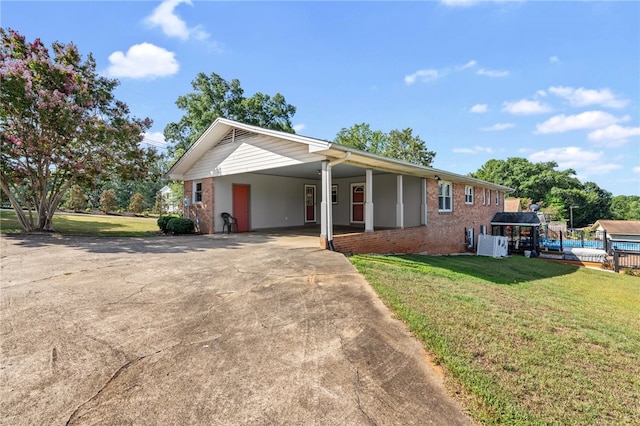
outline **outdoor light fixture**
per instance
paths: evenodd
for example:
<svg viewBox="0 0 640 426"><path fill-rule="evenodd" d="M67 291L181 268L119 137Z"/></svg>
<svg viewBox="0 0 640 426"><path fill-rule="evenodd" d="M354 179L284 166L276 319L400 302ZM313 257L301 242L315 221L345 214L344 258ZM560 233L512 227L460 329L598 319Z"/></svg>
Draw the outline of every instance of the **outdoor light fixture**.
<svg viewBox="0 0 640 426"><path fill-rule="evenodd" d="M437 180L438 181L442 179L437 175L434 176L435 180Z"/></svg>

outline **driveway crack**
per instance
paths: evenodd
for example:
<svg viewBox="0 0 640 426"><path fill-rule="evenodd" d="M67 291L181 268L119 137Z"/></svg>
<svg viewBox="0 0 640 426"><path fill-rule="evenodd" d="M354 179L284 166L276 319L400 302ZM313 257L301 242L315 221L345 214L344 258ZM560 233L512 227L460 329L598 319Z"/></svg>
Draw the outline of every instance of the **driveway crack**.
<svg viewBox="0 0 640 426"><path fill-rule="evenodd" d="M113 302L108 303L108 305L112 305L121 303L122 302L143 292L147 286L148 285L143 285L140 289L132 293L117 300Z"/></svg>
<svg viewBox="0 0 640 426"><path fill-rule="evenodd" d="M127 362L118 369L111 377L92 397L88 399L78 406L76 408L71 414L65 425L70 425L78 416L79 411L86 405L90 403L99 397L102 392L124 372L141 361L147 358L151 357L160 353L166 350L171 349L183 343L181 342L177 343L177 344L161 349L149 354L141 356L135 359L131 360Z"/></svg>
<svg viewBox="0 0 640 426"><path fill-rule="evenodd" d="M345 349L344 342L344 338L342 334L338 331L336 326L332 321L331 323L336 329L340 342L341 351L347 361L351 365L355 372L355 381L354 385L355 387L356 405L357 409L361 412L368 422L373 425L378 425L369 415L364 409L362 405L360 397L361 383L360 374L359 369L350 358Z"/></svg>

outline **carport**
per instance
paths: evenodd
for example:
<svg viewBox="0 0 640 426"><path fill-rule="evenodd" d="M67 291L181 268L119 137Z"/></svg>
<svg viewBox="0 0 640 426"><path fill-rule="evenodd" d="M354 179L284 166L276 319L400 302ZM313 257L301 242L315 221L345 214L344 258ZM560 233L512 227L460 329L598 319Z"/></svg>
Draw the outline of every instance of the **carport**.
<svg viewBox="0 0 640 426"><path fill-rule="evenodd" d="M184 214L194 220L202 233L218 233L223 231L222 213L230 213L237 219L239 232L283 227L320 226L319 234L322 247L332 247L333 235L337 226L348 227L360 232L427 226L429 210L439 213L439 192L446 191L448 203L443 205L447 223L445 227L457 235L451 223L461 209L451 209L451 202L454 183L459 186L458 191L465 191L465 187L481 186L494 192L497 206L501 193L508 192L509 188L441 170L417 165L364 152L323 140L261 128L219 117L174 165L167 175L171 179L184 181ZM486 214L492 214L491 210L483 209Z"/></svg>

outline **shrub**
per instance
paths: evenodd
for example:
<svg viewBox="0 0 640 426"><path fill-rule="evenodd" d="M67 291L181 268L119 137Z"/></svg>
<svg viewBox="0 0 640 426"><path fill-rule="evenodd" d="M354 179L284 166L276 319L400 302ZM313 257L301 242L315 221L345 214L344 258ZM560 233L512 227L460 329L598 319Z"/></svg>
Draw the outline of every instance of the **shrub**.
<svg viewBox="0 0 640 426"><path fill-rule="evenodd" d="M105 214L115 210L116 206L116 195L114 189L110 189L103 191L100 197L100 210L105 213Z"/></svg>
<svg viewBox="0 0 640 426"><path fill-rule="evenodd" d="M142 213L144 206L144 197L141 193L137 192L132 195L130 201L128 208L129 211L135 214L139 214Z"/></svg>
<svg viewBox="0 0 640 426"><path fill-rule="evenodd" d="M167 230L167 225L169 221L170 220L175 218L175 217L168 215L161 215L157 220L158 227L160 228L161 232L165 233L169 232Z"/></svg>
<svg viewBox="0 0 640 426"><path fill-rule="evenodd" d="M194 224L192 220L184 218L171 218L168 222L166 226L167 232L171 232L173 234L183 234L192 233L194 230Z"/></svg>
<svg viewBox="0 0 640 426"><path fill-rule="evenodd" d="M75 211L81 211L85 209L87 205L87 198L83 190L80 186L76 184L71 187L70 192L70 196L66 206Z"/></svg>
<svg viewBox="0 0 640 426"><path fill-rule="evenodd" d="M152 213L158 214L162 214L163 213L167 210L165 205L164 198L162 194L163 193L158 192L156 195L155 202L154 207L153 205Z"/></svg>

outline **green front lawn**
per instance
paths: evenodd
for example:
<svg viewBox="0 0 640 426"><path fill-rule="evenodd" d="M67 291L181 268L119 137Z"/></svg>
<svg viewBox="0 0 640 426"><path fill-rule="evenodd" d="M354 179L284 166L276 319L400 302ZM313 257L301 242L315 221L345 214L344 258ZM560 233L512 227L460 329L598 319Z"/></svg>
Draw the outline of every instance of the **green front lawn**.
<svg viewBox="0 0 640 426"><path fill-rule="evenodd" d="M53 222L54 231L66 235L136 237L149 236L158 234L157 218L150 217L148 218L104 215L71 214L55 213ZM3 233L11 233L22 232L13 210L0 210L0 231Z"/></svg>
<svg viewBox="0 0 640 426"><path fill-rule="evenodd" d="M640 424L640 278L521 257L499 259L471 256L393 256L359 255L350 257L351 261L366 278L385 302L409 327L444 368L451 391L458 394L472 417L484 424Z"/></svg>

